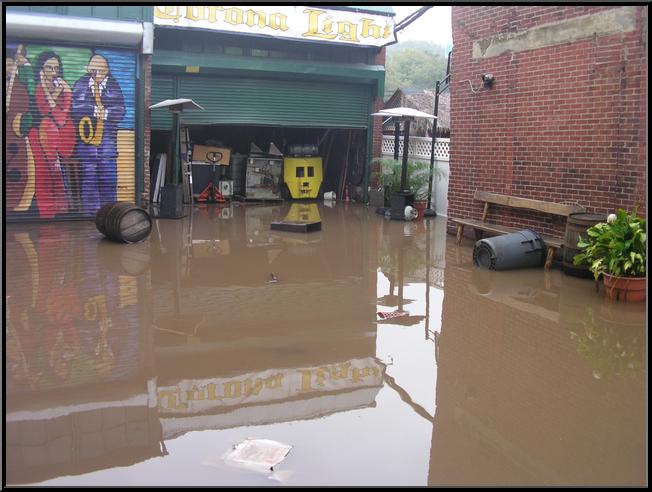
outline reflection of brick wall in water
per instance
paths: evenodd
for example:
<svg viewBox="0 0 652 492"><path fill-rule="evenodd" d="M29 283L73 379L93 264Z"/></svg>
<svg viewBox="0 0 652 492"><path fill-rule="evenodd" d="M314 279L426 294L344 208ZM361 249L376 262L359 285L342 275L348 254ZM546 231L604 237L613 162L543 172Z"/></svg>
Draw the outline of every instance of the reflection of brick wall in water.
<svg viewBox="0 0 652 492"><path fill-rule="evenodd" d="M77 412L49 419L10 421L6 423L6 470L8 483L32 483L64 475L87 473L97 470L133 464L154 456L160 456L161 427L155 410L144 406L124 406Z"/></svg>
<svg viewBox="0 0 652 492"><path fill-rule="evenodd" d="M596 380L592 375L591 365L579 355L567 328L544 317L528 313L474 294L470 289L472 266L447 267L438 362L437 405L431 457L429 484L456 483L526 483L535 484L570 483L629 484L642 483L645 478L645 402L644 378Z"/></svg>

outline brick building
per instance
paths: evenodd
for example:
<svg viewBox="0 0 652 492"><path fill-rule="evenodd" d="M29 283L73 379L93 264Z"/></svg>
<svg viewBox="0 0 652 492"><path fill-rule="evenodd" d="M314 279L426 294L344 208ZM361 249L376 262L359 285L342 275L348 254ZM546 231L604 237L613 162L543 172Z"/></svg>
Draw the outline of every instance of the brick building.
<svg viewBox="0 0 652 492"><path fill-rule="evenodd" d="M620 207L631 208L640 202L640 212L646 213L647 145L647 6L457 6L452 8L452 31L454 47L451 63L451 125L449 215L480 219L483 205L471 199L475 189L541 200L580 204L589 211L606 213ZM538 214L497 209L496 222L506 225L533 227L545 234L563 235L565 222ZM491 88L482 87L482 74L492 74L494 78Z"/></svg>

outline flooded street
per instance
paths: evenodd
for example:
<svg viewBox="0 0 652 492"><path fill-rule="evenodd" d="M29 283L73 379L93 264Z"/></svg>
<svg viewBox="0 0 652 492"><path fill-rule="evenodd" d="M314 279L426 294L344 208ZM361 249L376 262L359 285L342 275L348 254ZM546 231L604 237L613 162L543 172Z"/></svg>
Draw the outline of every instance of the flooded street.
<svg viewBox="0 0 652 492"><path fill-rule="evenodd" d="M6 393L5 478L8 484L37 484L57 486L195 485L643 485L647 483L647 333L644 303L610 303L591 281L564 275L559 268L493 272L473 267L471 240L456 247L454 236L446 235L445 217L408 222L386 220L363 205L337 203L333 208L321 203L304 204L205 206L187 210L184 219L155 219L150 237L142 243L123 245L105 241L92 222L6 224ZM235 467L221 459L234 446L249 437L274 440L294 446L272 474ZM284 219L322 220L321 232L297 233L270 231L270 222Z"/></svg>

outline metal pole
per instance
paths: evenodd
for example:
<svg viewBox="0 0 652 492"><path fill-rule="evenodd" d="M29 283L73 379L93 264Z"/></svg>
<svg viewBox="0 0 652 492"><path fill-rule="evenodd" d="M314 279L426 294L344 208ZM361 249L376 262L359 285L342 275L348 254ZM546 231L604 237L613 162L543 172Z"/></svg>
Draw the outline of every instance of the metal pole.
<svg viewBox="0 0 652 492"><path fill-rule="evenodd" d="M427 208L431 209L432 195L434 163L434 153L436 136L437 132L439 95L440 87L440 81L436 81L434 115L432 135L431 142L431 156L430 161L429 184L428 193Z"/></svg>
<svg viewBox="0 0 652 492"><path fill-rule="evenodd" d="M401 177L401 191L409 191L407 188L407 173L408 151L409 143L410 123L410 119L406 118L404 122L404 139L403 143L404 147L403 152L402 168Z"/></svg>
<svg viewBox="0 0 652 492"><path fill-rule="evenodd" d="M398 161L399 157L399 153L400 133L400 121L397 117L395 120L395 129L394 150L394 160Z"/></svg>
<svg viewBox="0 0 652 492"><path fill-rule="evenodd" d="M425 339L428 340L429 328L430 309L429 294L429 285L430 249L430 221L427 221L426 226L426 283L426 305L425 332Z"/></svg>
<svg viewBox="0 0 652 492"><path fill-rule="evenodd" d="M399 247L398 256L398 311L403 311L403 291L404 259L404 236L401 236L401 242Z"/></svg>
<svg viewBox="0 0 652 492"><path fill-rule="evenodd" d="M180 121L179 112L174 111L173 115L174 133L174 139L173 143L174 147L173 160L173 168L174 172L172 184L176 185L178 184L179 170L179 161L180 143L179 145L180 137L180 128L179 119Z"/></svg>

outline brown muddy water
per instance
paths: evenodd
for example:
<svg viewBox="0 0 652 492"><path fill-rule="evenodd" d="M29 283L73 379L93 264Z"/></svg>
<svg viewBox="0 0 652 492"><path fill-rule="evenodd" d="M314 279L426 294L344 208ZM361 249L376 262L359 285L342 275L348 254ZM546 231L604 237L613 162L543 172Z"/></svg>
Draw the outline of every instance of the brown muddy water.
<svg viewBox="0 0 652 492"><path fill-rule="evenodd" d="M106 242L91 222L6 225L5 483L62 486L169 485L643 485L647 483L647 367L645 305L608 302L592 281L566 276L557 268L491 272L473 267L471 240L457 248L443 217L408 223L386 220L365 206L321 203L194 208L183 220L157 219L146 242L127 245ZM248 437L274 440L294 446L272 474L231 466L221 456ZM320 217L323 230L306 234L270 231L271 220ZM380 320L376 313L407 311L407 315Z"/></svg>

